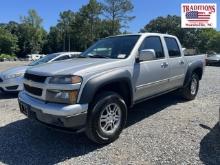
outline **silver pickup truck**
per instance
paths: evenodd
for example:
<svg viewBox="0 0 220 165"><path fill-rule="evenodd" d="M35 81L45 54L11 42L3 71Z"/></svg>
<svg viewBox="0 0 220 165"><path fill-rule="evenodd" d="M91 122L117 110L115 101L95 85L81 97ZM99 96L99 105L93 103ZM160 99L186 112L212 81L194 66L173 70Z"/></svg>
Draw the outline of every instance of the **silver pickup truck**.
<svg viewBox="0 0 220 165"><path fill-rule="evenodd" d="M188 100L192 100L196 97L199 86L199 82L202 77L205 64L205 56L201 55L189 56L185 57L182 51L181 45L178 39L174 36L165 34L149 33L132 35L122 35L105 38L99 41L89 48L77 58L72 60L41 65L28 69L24 76L24 90L19 93L18 99L21 112L29 117L47 125L67 130L79 132L84 131L89 138L95 142L100 144L109 143L118 138L126 123L128 109L137 103L175 90L181 91L182 96Z"/></svg>

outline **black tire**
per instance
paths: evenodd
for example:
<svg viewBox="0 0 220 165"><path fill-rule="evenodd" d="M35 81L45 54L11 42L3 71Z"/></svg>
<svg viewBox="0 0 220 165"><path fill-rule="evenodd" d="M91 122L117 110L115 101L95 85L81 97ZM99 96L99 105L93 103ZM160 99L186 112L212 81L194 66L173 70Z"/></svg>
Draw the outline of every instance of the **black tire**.
<svg viewBox="0 0 220 165"><path fill-rule="evenodd" d="M126 123L127 117L127 107L124 101L121 96L114 92L107 92L109 91L101 93L97 96L92 104L89 112L88 115L86 130L86 134L89 139L96 143L101 144L106 144L110 143L114 141L118 138L124 127ZM117 127L115 127L115 131L110 134L109 133L105 133L102 129L103 129L100 123L101 117L101 115L107 106L111 106L112 104L117 105L119 108L121 113L120 114L120 120L117 124Z"/></svg>
<svg viewBox="0 0 220 165"><path fill-rule="evenodd" d="M199 86L199 78L197 74L195 73L193 73L191 77L191 79L187 86L183 88L182 93L182 97L187 100L194 100L198 92ZM197 84L195 88L194 89L194 90L191 88L193 81L196 81L196 85Z"/></svg>

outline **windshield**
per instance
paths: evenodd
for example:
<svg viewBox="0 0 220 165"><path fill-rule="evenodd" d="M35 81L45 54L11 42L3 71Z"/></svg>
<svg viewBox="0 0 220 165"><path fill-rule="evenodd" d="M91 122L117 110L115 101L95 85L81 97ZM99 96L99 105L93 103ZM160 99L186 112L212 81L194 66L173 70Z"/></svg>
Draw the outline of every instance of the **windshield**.
<svg viewBox="0 0 220 165"><path fill-rule="evenodd" d="M83 53L82 53L81 57L101 58L123 59L128 57L140 36L141 35L129 35L125 36L119 36L103 39L97 42Z"/></svg>
<svg viewBox="0 0 220 165"><path fill-rule="evenodd" d="M33 66L46 63L58 56L60 54L55 53L57 54L49 54L42 58L38 60L34 61L33 62L29 64L29 66Z"/></svg>

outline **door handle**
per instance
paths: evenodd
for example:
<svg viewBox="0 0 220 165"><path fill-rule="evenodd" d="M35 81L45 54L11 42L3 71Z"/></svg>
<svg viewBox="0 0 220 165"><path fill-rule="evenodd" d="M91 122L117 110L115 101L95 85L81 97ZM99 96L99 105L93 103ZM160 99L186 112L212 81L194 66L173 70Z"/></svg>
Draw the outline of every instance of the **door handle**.
<svg viewBox="0 0 220 165"><path fill-rule="evenodd" d="M162 68L164 68L168 67L168 63L167 62L163 62L161 65Z"/></svg>
<svg viewBox="0 0 220 165"><path fill-rule="evenodd" d="M184 61L182 60L178 62L180 63L178 64L183 65L184 63Z"/></svg>

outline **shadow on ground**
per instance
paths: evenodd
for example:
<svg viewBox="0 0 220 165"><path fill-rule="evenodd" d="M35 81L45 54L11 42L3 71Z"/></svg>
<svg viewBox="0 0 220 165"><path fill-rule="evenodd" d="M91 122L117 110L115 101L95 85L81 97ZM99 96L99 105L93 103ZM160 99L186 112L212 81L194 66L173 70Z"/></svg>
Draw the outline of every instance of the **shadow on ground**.
<svg viewBox="0 0 220 165"><path fill-rule="evenodd" d="M0 162L11 165L18 164L26 165L33 164L55 164L71 158L83 155L95 150L101 146L96 145L91 142L82 134L78 134L78 135L59 132L50 129L28 119L24 119L10 124L0 128Z"/></svg>
<svg viewBox="0 0 220 165"><path fill-rule="evenodd" d="M207 64L207 66L212 67L220 67L220 63L216 63L218 64Z"/></svg>
<svg viewBox="0 0 220 165"><path fill-rule="evenodd" d="M204 137L200 143L200 150L199 155L200 159L204 164L209 165L219 165L220 163L220 128L218 123L217 123L214 128L210 128L204 125L200 125L202 128L210 130L210 132Z"/></svg>
<svg viewBox="0 0 220 165"><path fill-rule="evenodd" d="M27 119L25 119L18 121L14 122L0 128L0 162L11 165L18 164L53 164L61 162L68 159L84 155L90 152L92 152L104 146L95 145L91 142L82 134L69 134L55 131L41 125L36 122L31 121ZM181 99L171 94L154 99L153 99L137 105L129 112L128 118L128 122L127 127L128 127L164 109L169 106L181 102Z"/></svg>
<svg viewBox="0 0 220 165"><path fill-rule="evenodd" d="M0 99L10 99L17 98L18 97L18 93L4 93L0 91Z"/></svg>
<svg viewBox="0 0 220 165"><path fill-rule="evenodd" d="M174 93L171 93L152 99L149 100L138 104L129 111L128 116L127 127L128 127L156 113L161 111L170 106L173 105L183 102L185 101L179 96Z"/></svg>

